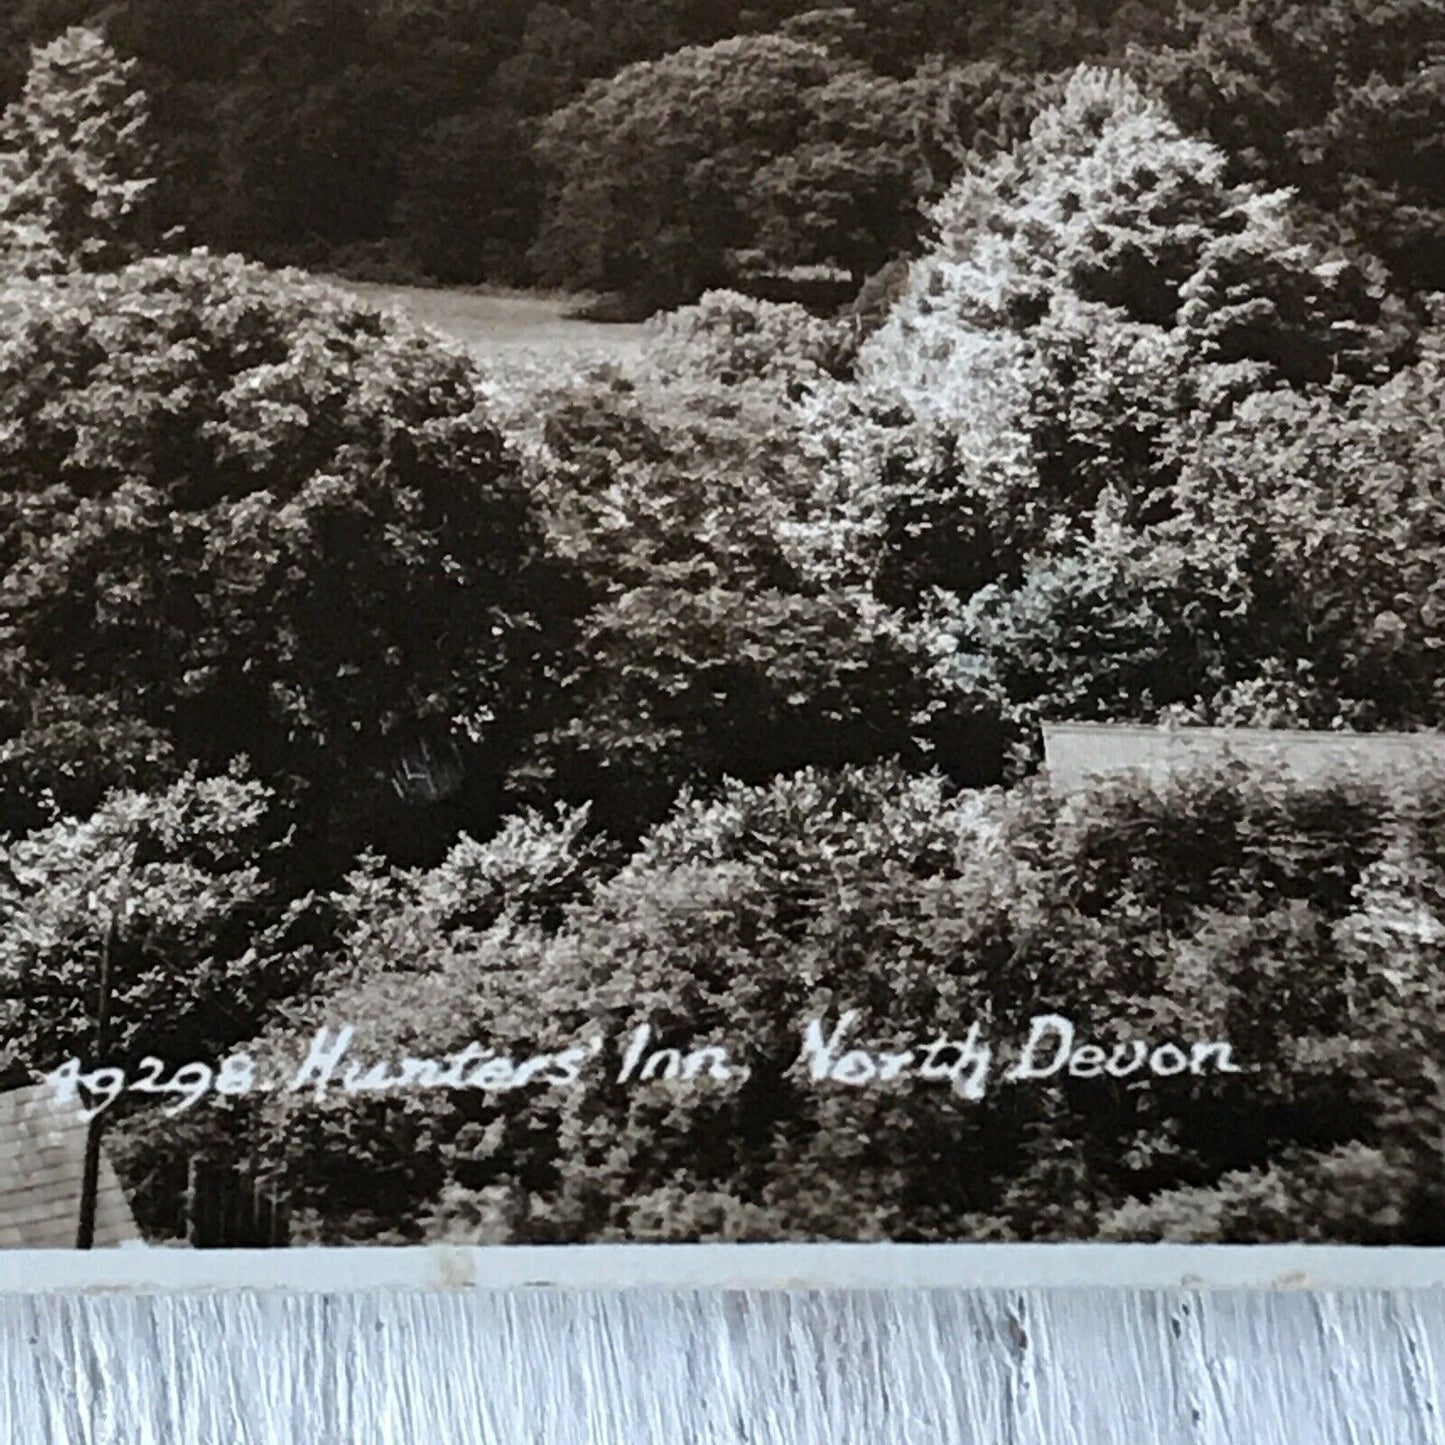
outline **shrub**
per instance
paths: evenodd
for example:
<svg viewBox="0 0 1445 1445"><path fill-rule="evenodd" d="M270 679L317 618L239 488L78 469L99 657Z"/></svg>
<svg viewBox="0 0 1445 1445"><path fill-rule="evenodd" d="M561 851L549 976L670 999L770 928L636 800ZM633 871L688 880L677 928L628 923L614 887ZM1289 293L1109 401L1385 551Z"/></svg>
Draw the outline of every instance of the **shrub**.
<svg viewBox="0 0 1445 1445"><path fill-rule="evenodd" d="M727 387L750 381L775 382L796 390L838 372L843 348L838 326L816 317L798 304L760 301L732 291L711 291L694 303L658 318L645 360L660 379L682 375Z"/></svg>

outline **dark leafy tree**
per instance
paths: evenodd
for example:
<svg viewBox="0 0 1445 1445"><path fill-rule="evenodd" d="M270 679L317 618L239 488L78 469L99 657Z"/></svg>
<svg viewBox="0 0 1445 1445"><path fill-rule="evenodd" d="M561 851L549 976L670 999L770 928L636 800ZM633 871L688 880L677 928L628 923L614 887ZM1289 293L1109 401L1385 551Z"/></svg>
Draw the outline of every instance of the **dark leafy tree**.
<svg viewBox="0 0 1445 1445"><path fill-rule="evenodd" d="M432 125L409 161L394 216L410 251L429 276L445 282L464 282L483 277L510 283L529 278L526 254L536 231L540 187L530 157L533 127L511 111L496 108L450 116Z"/></svg>
<svg viewBox="0 0 1445 1445"><path fill-rule="evenodd" d="M342 294L301 277L200 254L138 263L116 274L10 290L0 360L4 647L11 660L13 768L54 696L101 717L113 712L165 737L180 757L215 766L245 752L266 778L307 779L321 818L380 785L411 801L437 802L505 767L540 682L552 624L567 595L547 563L541 527L525 478L481 399L477 370L465 355Z"/></svg>
<svg viewBox="0 0 1445 1445"><path fill-rule="evenodd" d="M1445 10L1434 0L1332 0L1318 5L1286 0L1242 0L1184 11L1183 29L1170 34L1171 44L1136 54L1135 65L1163 94L1184 126L1209 134L1229 154L1235 175L1275 186L1292 186L1319 226L1386 258L1401 288L1415 293L1445 287L1445 264L1439 243L1445 188Z"/></svg>
<svg viewBox="0 0 1445 1445"><path fill-rule="evenodd" d="M708 47L688 47L658 61L630 66L549 119L538 142L538 155L554 179L535 256L542 276L558 281L643 293L657 303L685 302L754 271L809 264L839 266L860 276L880 265L905 234L912 205L914 160L903 118L909 106L902 87L819 45L781 35L737 37Z"/></svg>

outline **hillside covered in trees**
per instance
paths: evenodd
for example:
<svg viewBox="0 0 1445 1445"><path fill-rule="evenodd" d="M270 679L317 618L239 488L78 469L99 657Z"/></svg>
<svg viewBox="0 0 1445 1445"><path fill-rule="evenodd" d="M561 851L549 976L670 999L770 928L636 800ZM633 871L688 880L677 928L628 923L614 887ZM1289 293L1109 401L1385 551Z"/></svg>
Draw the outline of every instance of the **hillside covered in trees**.
<svg viewBox="0 0 1445 1445"><path fill-rule="evenodd" d="M1440 0L1208 0L1184 6L1176 0L868 0L834 9L776 0L261 0L245 5L189 0L8 0L0 9L0 105L19 94L29 49L73 23L94 22L137 67L156 116L163 219L198 244L268 260L454 282L540 283L642 293L641 304L691 302L706 288L810 266L830 269L853 287L918 241L918 202L936 200L970 152L1007 148L1079 63L1121 65L1163 99L1177 123L1223 147L1233 181L1295 188L1302 217L1382 258L1407 293L1445 284L1439 229L1445 203Z"/></svg>
<svg viewBox="0 0 1445 1445"><path fill-rule="evenodd" d="M222 1161L280 1181L298 1238L325 1240L1150 1239L1438 1242L1445 1232L1439 1060L1445 1001L1445 776L1299 781L1227 768L1056 793L1040 770L1041 726L1054 722L1440 733L1445 723L1445 355L1440 266L1445 14L1428 0L1174 7L897 5L807 12L450 4L214 6L121 0L86 27L62 4L11 10L14 55L39 40L0 125L0 1044L27 1067L85 1083L129 1199L150 1237L170 1240L192 1160ZM488 360L281 260L612 290L658 312L643 351L616 362ZM880 1051L981 1030L1014 1040L1040 1015L1068 1019L1099 1059L988 1097L891 1073L866 1090L810 1076L797 1057L798 1021L839 1019ZM745 1047L748 1069L623 1087L626 1040L642 1028L667 1048ZM1228 1041L1237 1071L1106 1072L1141 1039ZM379 1068L343 1089L280 1087L319 1034ZM841 276L836 305L778 297L782 280Z"/></svg>

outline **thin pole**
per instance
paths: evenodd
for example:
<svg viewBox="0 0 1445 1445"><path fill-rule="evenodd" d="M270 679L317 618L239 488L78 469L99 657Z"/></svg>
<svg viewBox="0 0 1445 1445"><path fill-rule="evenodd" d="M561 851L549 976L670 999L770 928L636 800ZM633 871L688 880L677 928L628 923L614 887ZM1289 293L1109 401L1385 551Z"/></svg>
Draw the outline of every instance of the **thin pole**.
<svg viewBox="0 0 1445 1445"><path fill-rule="evenodd" d="M184 1199L184 1210L185 1236L187 1244L193 1247L197 1246L201 1239L200 1213L202 1204L201 1165L198 1156L191 1154L187 1161L187 1181Z"/></svg>
<svg viewBox="0 0 1445 1445"><path fill-rule="evenodd" d="M97 1211L100 1156L104 1114L103 1109L89 1120L86 1137L76 1246L79 1250L93 1248ZM100 955L95 1043L95 1057L98 1064L103 1063L109 1048L109 1020L111 993L112 958L122 917L128 906L129 876L123 878L121 899L111 912Z"/></svg>

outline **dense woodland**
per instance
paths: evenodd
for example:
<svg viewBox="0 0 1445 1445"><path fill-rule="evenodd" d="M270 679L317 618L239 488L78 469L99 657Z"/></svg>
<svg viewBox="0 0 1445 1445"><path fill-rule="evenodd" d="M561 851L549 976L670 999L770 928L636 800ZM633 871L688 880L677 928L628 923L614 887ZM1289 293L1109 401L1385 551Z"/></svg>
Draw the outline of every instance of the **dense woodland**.
<svg viewBox="0 0 1445 1445"><path fill-rule="evenodd" d="M163 219L196 244L320 268L626 291L640 305L693 301L702 289L809 266L835 270L856 282L919 241L919 201L937 199L969 152L1007 147L1079 63L1118 64L1158 92L1180 124L1226 150L1232 180L1296 188L1300 215L1329 233L1348 234L1389 264L1403 290L1437 289L1445 279L1438 229L1445 201L1445 117L1440 113L1440 0L1123 0L866 0L847 8L724 0L378 0L109 0L5 0L0 102L19 94L30 44L48 41L68 24L96 20L137 69L155 111Z"/></svg>
<svg viewBox="0 0 1445 1445"><path fill-rule="evenodd" d="M1425 0L1215 6L868 6L799 15L702 8L132 3L95 16L56 4L13 12L11 99L0 136L0 1040L36 1069L95 1055L98 958L114 977L105 1062L294 1059L322 1024L353 1023L358 1051L383 1060L485 1044L519 1057L649 1023L664 1041L750 1040L752 1074L730 1085L241 1094L168 1116L130 1099L113 1108L107 1139L140 1217L159 1235L192 1155L261 1161L284 1179L301 1229L315 1239L1147 1238L1440 1241L1445 1209L1438 1060L1445 985L1445 778L1306 786L1221 773L1058 798L1038 776L1039 724L1050 719L1433 731L1445 723L1445 344L1439 311L1445 10ZM1229 1038L1250 1071L1230 1078L1073 1079L977 1102L900 1082L866 1092L805 1087L795 1068L797 1020L847 1006L879 1046L1058 1011L1099 1037ZM278 260L397 267L453 278L562 281L662 309L636 362L489 363ZM848 283L833 307L778 298L777 287L824 270Z"/></svg>

